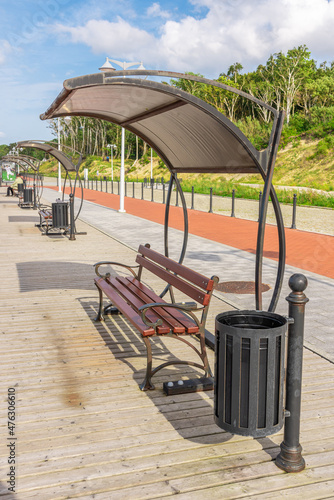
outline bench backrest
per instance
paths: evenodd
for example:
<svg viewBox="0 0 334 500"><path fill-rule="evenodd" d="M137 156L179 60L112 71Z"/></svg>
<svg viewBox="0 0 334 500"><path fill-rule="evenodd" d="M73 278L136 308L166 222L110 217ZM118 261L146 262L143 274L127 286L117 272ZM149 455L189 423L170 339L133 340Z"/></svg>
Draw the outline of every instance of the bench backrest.
<svg viewBox="0 0 334 500"><path fill-rule="evenodd" d="M176 262L169 258L158 253L147 246L140 245L136 261L137 263L179 290L192 299L205 306L209 304L214 284L214 279L208 278L185 266Z"/></svg>

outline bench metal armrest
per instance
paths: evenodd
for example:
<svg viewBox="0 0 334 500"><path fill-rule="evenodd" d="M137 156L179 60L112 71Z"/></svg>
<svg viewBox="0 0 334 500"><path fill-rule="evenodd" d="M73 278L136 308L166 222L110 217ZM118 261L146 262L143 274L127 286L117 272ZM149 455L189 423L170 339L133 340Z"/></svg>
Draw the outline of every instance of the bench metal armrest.
<svg viewBox="0 0 334 500"><path fill-rule="evenodd" d="M121 263L110 261L102 261L95 264L94 263L95 269L95 271L96 275L102 278L107 278L111 277L109 272L104 275L100 274L98 270L100 266L104 265L108 265L119 266L125 268L133 274L133 276L137 278L137 273L132 269L136 269L140 267L139 265L133 266L129 266Z"/></svg>
<svg viewBox="0 0 334 500"><path fill-rule="evenodd" d="M168 308L169 307L180 310L189 315L200 329L200 323L196 315L191 311L199 311L204 308L198 308L196 303L168 303L162 302L160 303L151 303L140 306L138 310L141 314L142 319L146 325L155 329L162 324L162 320L160 318L154 323L149 322L146 317L146 309L153 309L156 307Z"/></svg>

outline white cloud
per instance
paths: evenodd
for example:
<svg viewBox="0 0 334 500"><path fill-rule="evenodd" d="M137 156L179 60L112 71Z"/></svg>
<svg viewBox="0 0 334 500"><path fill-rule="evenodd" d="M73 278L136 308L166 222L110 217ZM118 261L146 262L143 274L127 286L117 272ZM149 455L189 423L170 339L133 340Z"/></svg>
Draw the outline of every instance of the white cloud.
<svg viewBox="0 0 334 500"><path fill-rule="evenodd" d="M113 22L102 20L91 20L82 26L74 27L58 25L57 32L70 35L72 43L85 43L94 53L143 61L145 66L178 71L190 71L199 72L209 77L216 77L232 63L240 62L247 71L253 70L261 63L265 63L270 54L281 50L285 51L299 45L305 44L311 51L313 57L325 57L329 60L334 59L334 39L332 33L334 22L334 0L228 0L189 0L197 9L206 8L208 13L200 19L189 15L178 21L169 20L157 1L150 6L146 12L162 18L159 37L132 25L120 17Z"/></svg>
<svg viewBox="0 0 334 500"><path fill-rule="evenodd" d="M164 10L161 10L161 8L159 3L153 3L147 10L147 16L152 17L170 18L172 16L171 15L168 11Z"/></svg>
<svg viewBox="0 0 334 500"><path fill-rule="evenodd" d="M4 132L0 131L0 136L1 138L6 136L6 134Z"/></svg>
<svg viewBox="0 0 334 500"><path fill-rule="evenodd" d="M94 53L101 53L109 55L115 54L122 57L134 57L133 54L139 54L145 51L150 47L155 45L155 41L154 36L143 30L132 26L121 18L118 18L116 22L111 22L104 20L90 20L84 26L78 27L71 27L60 25L56 25L56 30L60 33L66 33L70 35L73 43L83 43L89 46Z"/></svg>

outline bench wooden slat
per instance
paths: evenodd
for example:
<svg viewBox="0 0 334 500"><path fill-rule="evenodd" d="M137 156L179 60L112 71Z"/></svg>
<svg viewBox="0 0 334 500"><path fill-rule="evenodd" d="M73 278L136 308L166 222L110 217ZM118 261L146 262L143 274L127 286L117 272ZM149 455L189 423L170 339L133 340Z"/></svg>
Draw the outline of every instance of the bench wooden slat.
<svg viewBox="0 0 334 500"><path fill-rule="evenodd" d="M136 290L134 292L128 287L126 282L124 283L117 275L116 277L107 279L107 282L111 284L115 289L116 293L118 292L129 304L139 315L139 307L146 304L148 302L139 297ZM156 311L150 310L146 314L147 318L150 322L155 323L160 317ZM159 334L164 334L169 333L173 326L164 324L156 328ZM185 331L184 326L181 333ZM182 328L182 325L178 325L178 326Z"/></svg>
<svg viewBox="0 0 334 500"><path fill-rule="evenodd" d="M213 280L208 278L185 266L176 262L169 258L155 251L150 248L140 244L138 252L139 253L169 270L184 278L204 290L208 291L212 290L214 284Z"/></svg>
<svg viewBox="0 0 334 500"><path fill-rule="evenodd" d="M181 278L164 269L158 265L153 262L148 260L144 257L140 255L137 255L136 262L141 265L166 282L171 284L184 293L195 300L199 303L203 305L208 305L210 300L209 295L203 292L191 284L186 282Z"/></svg>
<svg viewBox="0 0 334 500"><path fill-rule="evenodd" d="M131 323L138 329L140 333L144 336L154 335L155 333L154 328L148 328L138 315L125 301L121 296L111 289L109 284L102 278L95 278L94 280L96 284L105 294L118 309L121 310Z"/></svg>
<svg viewBox="0 0 334 500"><path fill-rule="evenodd" d="M182 325L188 334L198 333L199 329L197 325L187 316L180 310L168 307L170 308L163 309L163 313L171 316L177 323ZM128 281L131 285L136 287L144 292L148 299L150 299L145 302L164 302L162 298L157 295L151 290L142 283L135 278L128 277L123 279ZM179 333L175 328L173 333ZM160 313L160 307L159 309L159 315ZM157 310L157 308L154 309Z"/></svg>

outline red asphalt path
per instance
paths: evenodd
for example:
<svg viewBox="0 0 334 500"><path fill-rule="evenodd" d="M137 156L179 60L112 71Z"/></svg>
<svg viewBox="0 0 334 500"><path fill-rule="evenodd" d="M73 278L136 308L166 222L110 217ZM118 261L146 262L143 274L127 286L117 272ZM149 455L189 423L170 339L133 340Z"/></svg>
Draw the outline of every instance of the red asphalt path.
<svg viewBox="0 0 334 500"><path fill-rule="evenodd" d="M234 218L226 216L193 210L188 210L189 226L189 233L195 235L252 253L256 253L257 222ZM334 279L334 236L320 234L285 228L287 249L286 263L290 265L306 271L310 271ZM164 225L165 205L148 201L125 197L124 208L127 213ZM119 195L84 189L84 199L103 206L118 210L120 201ZM278 239L276 226L267 224L265 233L264 256L274 260L278 260ZM183 211L181 207L170 206L169 226L176 229L183 230ZM58 188L49 187L53 190Z"/></svg>

